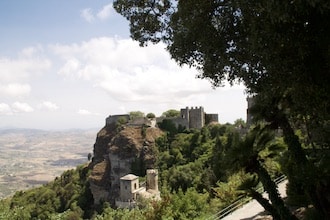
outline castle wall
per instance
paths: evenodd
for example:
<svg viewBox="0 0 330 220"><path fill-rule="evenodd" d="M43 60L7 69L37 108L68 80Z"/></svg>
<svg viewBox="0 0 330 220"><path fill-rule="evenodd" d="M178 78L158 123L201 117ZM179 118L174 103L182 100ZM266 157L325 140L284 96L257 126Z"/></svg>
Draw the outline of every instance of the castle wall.
<svg viewBox="0 0 330 220"><path fill-rule="evenodd" d="M189 111L189 128L194 128L201 129L205 124L205 115L203 107L198 107L200 108L194 107L196 108L191 108Z"/></svg>
<svg viewBox="0 0 330 220"><path fill-rule="evenodd" d="M128 126L137 126L146 125L151 127L155 127L156 125L156 119L152 118L141 117L131 120L129 115L128 114L125 114L121 115L110 115L110 116L106 118L106 125L111 125L109 124L117 123L117 121L121 118L122 118L126 121Z"/></svg>
<svg viewBox="0 0 330 220"><path fill-rule="evenodd" d="M128 122L130 118L131 117L127 114L122 114L124 115L110 115L110 116L106 118L106 125L111 125L109 124L117 123L117 122L119 118L123 118Z"/></svg>
<svg viewBox="0 0 330 220"><path fill-rule="evenodd" d="M218 122L218 114L206 114L203 107L190 107L192 108L185 107L187 108L180 109L180 117L172 118L166 118L167 119L171 120L175 125L177 127L181 126L187 128L187 129L194 128L200 129L207 123L214 122ZM106 125L112 124L117 122L120 118L124 118L127 122L128 127L129 126L137 126L146 125L151 127L155 127L157 123L163 121L165 118L162 117L161 117L154 119L149 119L144 117L138 118L133 119L135 120L130 120L130 116L127 114L123 114L125 115L111 115L107 118L106 119Z"/></svg>
<svg viewBox="0 0 330 220"><path fill-rule="evenodd" d="M135 126L141 126L145 124L147 120L145 119L147 118L141 117L137 118L135 118L128 123L128 125Z"/></svg>
<svg viewBox="0 0 330 220"><path fill-rule="evenodd" d="M180 126L187 128L189 128L189 120L185 119L187 118L183 118L177 117L179 118L170 118L170 120L174 123L177 128Z"/></svg>
<svg viewBox="0 0 330 220"><path fill-rule="evenodd" d="M218 122L218 114L206 114L203 107L200 107L190 108L187 107L180 110L180 117L172 118L162 118L164 117L157 118L157 123L163 121L164 119L168 119L172 121L175 125L177 127L181 126L186 128L189 129L193 128L200 129L208 123L213 122Z"/></svg>
<svg viewBox="0 0 330 220"><path fill-rule="evenodd" d="M139 117L141 118L136 118L128 123L128 126L138 126L147 125L145 126L155 127L156 125L156 120L157 119L153 118Z"/></svg>
<svg viewBox="0 0 330 220"><path fill-rule="evenodd" d="M205 124L208 124L212 122L219 122L218 115L219 114L205 114Z"/></svg>
<svg viewBox="0 0 330 220"><path fill-rule="evenodd" d="M189 111L190 111L188 107L184 108L186 109L181 109L180 112L181 118L182 118L189 121Z"/></svg>

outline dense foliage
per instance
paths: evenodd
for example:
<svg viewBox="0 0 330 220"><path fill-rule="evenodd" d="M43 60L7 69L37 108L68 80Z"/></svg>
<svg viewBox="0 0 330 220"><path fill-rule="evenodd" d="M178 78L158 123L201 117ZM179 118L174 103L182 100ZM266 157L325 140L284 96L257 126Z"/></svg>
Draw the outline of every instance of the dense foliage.
<svg viewBox="0 0 330 220"><path fill-rule="evenodd" d="M312 205L321 219L330 219L330 173L329 169L330 149L330 105L329 69L330 65L330 3L326 0L271 1L267 0L253 1L238 0L228 1L162 0L114 0L114 8L130 21L131 37L142 44L164 42L172 57L181 65L186 64L196 67L200 72L199 77L209 79L215 87L221 85L224 80L243 82L251 95L255 95L253 116L266 124L242 137L233 127L218 125L204 128L200 130L186 130L175 128L169 120L160 125L168 134L157 141L159 154L158 165L160 169L163 201L148 204L132 211L124 210L114 210L104 205L102 214L97 215L96 208L90 209L90 199L84 178L72 178L73 182L62 182L62 177L41 188L25 192L19 192L9 201L3 201L0 208L0 216L12 219L29 218L41 218L74 219L88 216L97 219L162 219L201 219L235 199L238 193L246 193L254 197L277 219L293 218L287 211L277 193L272 179L279 171L279 165L275 162L280 159L281 168L289 179L289 201L298 205ZM269 192L271 203L261 198L255 189L260 183ZM280 127L284 138L276 141L268 135ZM168 111L165 117L173 117L178 113ZM140 116L142 112L131 112L131 117ZM79 177L81 172L72 172L72 177ZM61 192L62 187L70 189L67 193ZM55 203L52 207L48 201ZM239 127L244 127L237 121Z"/></svg>
<svg viewBox="0 0 330 220"><path fill-rule="evenodd" d="M249 93L256 96L255 102L256 106L255 118L267 121L269 128L276 129L281 128L288 148L288 161L284 164L292 164L286 170L292 189L307 195L306 199L324 219L330 219L330 174L329 170L330 146L329 132L330 118L330 76L330 1L324 0L271 1L267 0L253 1L238 0L228 1L154 0L139 1L129 0L116 0L113 5L117 11L129 20L131 37L144 46L149 42L155 43L164 42L171 56L181 65L186 64L197 68L200 72L199 76L210 80L214 86L219 86L226 80L232 83L238 81L244 83ZM300 139L297 135L297 131L304 133L304 138Z"/></svg>
<svg viewBox="0 0 330 220"><path fill-rule="evenodd" d="M130 119L133 120L137 118L141 118L142 116L142 119L145 115L143 112L139 111L132 111L130 112L129 113Z"/></svg>
<svg viewBox="0 0 330 220"><path fill-rule="evenodd" d="M87 179L89 168L86 166L80 166L73 170L66 171L59 177L45 185L40 187L25 191L18 191L12 198L1 201L0 215L0 219L55 219L60 216L66 217L69 219L80 219L82 216L86 218L90 216L92 211L93 199Z"/></svg>
<svg viewBox="0 0 330 220"><path fill-rule="evenodd" d="M180 111L173 109L169 109L171 110L167 110L167 111L162 113L162 117L166 117L168 118L175 117L179 117L180 115Z"/></svg>
<svg viewBox="0 0 330 220"><path fill-rule="evenodd" d="M248 174L244 169L244 165L240 166L233 158L237 148L245 141L245 136L240 135L242 130L229 124L225 125L214 124L205 127L200 130L193 129L180 132L171 130L171 126L166 127L171 131L166 133L156 141L157 165L160 175L160 184L162 200L158 202L139 201L139 207L131 211L123 209L114 210L106 202L98 206L93 206L93 199L88 186L88 166L80 166L75 170L67 171L53 181L41 187L25 191L19 191L11 198L2 201L0 207L0 219L79 219L83 218L96 219L149 219L204 219L211 216L222 208L229 204L242 194L249 195L249 191L259 187L257 183L248 187L242 187L243 182L259 175L254 172ZM261 147L252 152L264 160L260 163L272 178L279 174L280 169L274 155L268 161L269 148Z"/></svg>

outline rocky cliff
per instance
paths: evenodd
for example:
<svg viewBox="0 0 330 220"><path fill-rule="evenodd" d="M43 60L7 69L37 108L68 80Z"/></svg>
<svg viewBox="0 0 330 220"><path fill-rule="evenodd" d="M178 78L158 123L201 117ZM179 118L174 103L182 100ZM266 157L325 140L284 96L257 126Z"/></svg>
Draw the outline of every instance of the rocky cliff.
<svg viewBox="0 0 330 220"><path fill-rule="evenodd" d="M140 176L145 175L145 169L154 168L156 160L155 140L162 135L162 131L160 129L153 127L146 127L145 125L137 126L125 126L112 123L113 124L108 124L98 132L95 144L94 145L94 156L90 165L92 172L89 180L91 189L94 199L94 203L98 204L101 201L109 201L112 205L119 194L119 179L126 174L131 173Z"/></svg>

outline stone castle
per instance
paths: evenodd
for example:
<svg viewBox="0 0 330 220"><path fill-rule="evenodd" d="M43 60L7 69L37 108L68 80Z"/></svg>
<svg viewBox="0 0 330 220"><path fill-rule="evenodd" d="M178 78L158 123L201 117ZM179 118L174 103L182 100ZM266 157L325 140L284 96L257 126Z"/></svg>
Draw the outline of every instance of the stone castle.
<svg viewBox="0 0 330 220"><path fill-rule="evenodd" d="M144 117L136 118L131 118L129 114L115 115L111 115L106 118L106 126L99 131L94 147L94 154L93 161L91 165L92 171L89 181L95 204L100 204L101 201L109 201L113 207L122 208L133 208L136 204L139 198L148 198L153 200L157 200L161 199L158 187L158 172L155 165L156 159L153 154L152 147L155 143L155 140L164 133L157 127L157 123L167 120L171 120L176 126L189 129L200 129L204 126L214 122L218 123L218 114L206 114L203 107L198 107L190 108L186 107L181 109L178 117L166 117L148 118ZM132 166L138 166L138 164L144 164L143 169L146 170L146 181L141 183L138 176L134 175L132 170ZM247 124L251 123L252 117L249 109L253 104L253 99L248 99ZM124 126L118 131L118 123ZM144 175L140 171L139 175Z"/></svg>
<svg viewBox="0 0 330 220"><path fill-rule="evenodd" d="M160 191L158 189L158 170L154 169L148 169L146 172L147 176L146 183L140 185L138 176L132 174L128 174L120 178L120 191L119 198L115 202L116 208L133 208L136 204L139 198L143 198L155 200L159 200L161 199L160 195Z"/></svg>
<svg viewBox="0 0 330 220"><path fill-rule="evenodd" d="M189 129L195 128L196 129L200 129L204 126L212 122L218 122L218 114L209 114L205 113L204 108L200 107L190 108L187 107L180 110L180 116L178 117L164 118L166 117L148 118L143 117L139 118L136 118L132 120L128 114L118 115L110 115L106 120L106 125L110 124L115 123L120 119L125 120L128 126L141 125L145 125L153 127L158 123L163 121L164 119L168 119L172 121L177 127L181 126L181 127Z"/></svg>

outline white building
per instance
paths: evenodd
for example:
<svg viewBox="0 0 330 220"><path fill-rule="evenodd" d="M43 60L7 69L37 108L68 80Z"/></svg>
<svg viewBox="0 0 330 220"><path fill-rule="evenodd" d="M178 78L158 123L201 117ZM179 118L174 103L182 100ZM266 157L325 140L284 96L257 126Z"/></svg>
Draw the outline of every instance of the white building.
<svg viewBox="0 0 330 220"><path fill-rule="evenodd" d="M128 174L120 178L120 195L119 199L116 200L116 206L119 208L133 208L136 204L138 198L140 197L148 199L156 200L160 200L160 193L158 189L158 171L154 169L148 169L147 172L147 180L146 187L141 187L139 184L139 177L132 174Z"/></svg>

